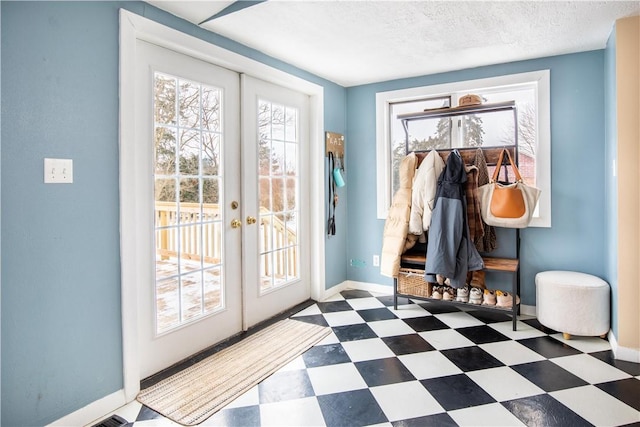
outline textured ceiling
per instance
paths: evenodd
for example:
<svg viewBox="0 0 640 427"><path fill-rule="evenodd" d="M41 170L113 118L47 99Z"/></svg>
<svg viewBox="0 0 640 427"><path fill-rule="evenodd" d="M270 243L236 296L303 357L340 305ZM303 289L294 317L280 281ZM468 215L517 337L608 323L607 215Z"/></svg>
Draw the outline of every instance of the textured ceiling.
<svg viewBox="0 0 640 427"><path fill-rule="evenodd" d="M202 27L344 86L350 86L500 63L604 48L616 19L640 14L640 1L334 1L287 1L269 0L207 22ZM154 5L198 25L234 1L148 1Z"/></svg>

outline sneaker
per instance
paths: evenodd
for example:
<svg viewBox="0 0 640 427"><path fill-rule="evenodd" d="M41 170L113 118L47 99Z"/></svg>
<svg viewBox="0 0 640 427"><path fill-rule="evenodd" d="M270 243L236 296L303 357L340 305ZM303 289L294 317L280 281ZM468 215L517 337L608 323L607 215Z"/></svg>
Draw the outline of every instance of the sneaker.
<svg viewBox="0 0 640 427"><path fill-rule="evenodd" d="M510 308L513 306L513 297L511 293L506 292L498 290L496 292L497 303L496 304L497 307ZM520 300L518 296L516 296L516 304L520 304Z"/></svg>
<svg viewBox="0 0 640 427"><path fill-rule="evenodd" d="M462 302L466 303L469 302L469 289L466 285L465 287L458 289L457 292L456 301Z"/></svg>
<svg viewBox="0 0 640 427"><path fill-rule="evenodd" d="M443 298L442 296L443 301L452 301L456 299L456 290L453 288L449 287L445 287L443 293Z"/></svg>
<svg viewBox="0 0 640 427"><path fill-rule="evenodd" d="M482 302L483 296L483 292L480 288L472 287L470 291L469 302L471 304L480 305Z"/></svg>
<svg viewBox="0 0 640 427"><path fill-rule="evenodd" d="M496 306L496 296L493 290L485 289L484 292L482 305Z"/></svg>
<svg viewBox="0 0 640 427"><path fill-rule="evenodd" d="M434 286L433 289L431 296L431 298L439 300L443 299L442 298L442 288L439 286Z"/></svg>

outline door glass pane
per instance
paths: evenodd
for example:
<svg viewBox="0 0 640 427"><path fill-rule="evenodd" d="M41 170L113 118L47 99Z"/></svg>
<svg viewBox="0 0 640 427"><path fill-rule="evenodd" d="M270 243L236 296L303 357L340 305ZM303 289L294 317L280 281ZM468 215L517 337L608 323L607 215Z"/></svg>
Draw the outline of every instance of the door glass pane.
<svg viewBox="0 0 640 427"><path fill-rule="evenodd" d="M156 126L155 133L155 173L161 175L169 175L175 173L175 161L176 157L175 153L176 147L176 137L175 128Z"/></svg>
<svg viewBox="0 0 640 427"><path fill-rule="evenodd" d="M300 150L298 112L297 108L275 103L261 99L258 103L258 151L260 218L260 289L261 293L285 285L299 279L299 259L298 254L300 249L297 220L299 213L299 161L298 154Z"/></svg>
<svg viewBox="0 0 640 427"><path fill-rule="evenodd" d="M173 325L180 322L180 307L179 284L179 278L175 275L167 280L156 281L156 310L157 314L156 323L156 329L157 333L163 333L171 329L171 325Z"/></svg>
<svg viewBox="0 0 640 427"><path fill-rule="evenodd" d="M156 72L154 76L155 81L154 106L155 138L154 169L156 269L156 334L165 333L224 308L223 279L224 275L223 254L223 217L221 207L224 201L222 164L223 136L221 102L223 93L221 89L178 77Z"/></svg>

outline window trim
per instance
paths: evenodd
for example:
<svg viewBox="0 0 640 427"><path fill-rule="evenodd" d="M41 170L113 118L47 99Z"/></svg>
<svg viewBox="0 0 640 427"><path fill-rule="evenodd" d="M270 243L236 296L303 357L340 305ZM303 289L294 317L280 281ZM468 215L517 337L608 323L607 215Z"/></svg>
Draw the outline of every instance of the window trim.
<svg viewBox="0 0 640 427"><path fill-rule="evenodd" d="M487 88L533 83L537 85L537 98L538 114L537 118L538 144L536 155L536 175L537 185L542 191L538 204L539 208L539 216L533 218L529 227L551 227L551 159L550 114L550 73L548 69L523 73L480 79L403 89L376 93L376 167L377 219L386 219L391 201L391 171L389 166L391 162L389 113L391 104L453 94L462 91L481 91Z"/></svg>

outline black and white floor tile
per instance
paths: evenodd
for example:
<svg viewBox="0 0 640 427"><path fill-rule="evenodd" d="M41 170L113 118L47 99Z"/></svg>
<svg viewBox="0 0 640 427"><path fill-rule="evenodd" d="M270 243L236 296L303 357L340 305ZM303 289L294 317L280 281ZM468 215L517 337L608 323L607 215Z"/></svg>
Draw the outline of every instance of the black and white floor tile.
<svg viewBox="0 0 640 427"><path fill-rule="evenodd" d="M517 331L513 331L510 317L501 313L460 309L449 305L400 299L398 310L393 310L393 298L359 290L347 290L328 301L316 303L291 317L298 320L331 327L333 332L325 339L201 424L205 426L386 426L401 427L424 426L605 426L640 425L640 364L614 360L608 341L599 338L575 337L567 341L558 333L546 330L533 318L523 316L518 320ZM172 426L176 424L134 401L116 412L132 426Z"/></svg>

